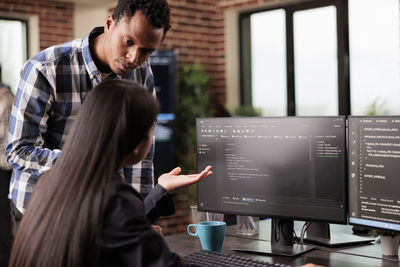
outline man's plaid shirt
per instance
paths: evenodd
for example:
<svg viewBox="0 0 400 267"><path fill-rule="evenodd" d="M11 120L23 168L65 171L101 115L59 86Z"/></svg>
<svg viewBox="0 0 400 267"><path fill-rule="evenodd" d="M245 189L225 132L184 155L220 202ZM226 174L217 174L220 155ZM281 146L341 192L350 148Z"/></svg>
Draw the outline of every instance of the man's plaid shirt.
<svg viewBox="0 0 400 267"><path fill-rule="evenodd" d="M20 81L11 114L9 127L8 144L6 150L7 161L13 166L13 172L10 184L10 197L19 211L24 212L29 198L35 185L42 174L51 168L60 153L71 125L77 114L87 93L94 87L102 81L103 77L95 65L89 50L89 42L94 41L93 37L103 33L103 27L93 29L90 34L84 38L47 48L26 62L20 74ZM126 181L132 184L135 189L143 195L148 194L153 187L153 157L154 145L148 155L142 162L132 166L123 168ZM139 67L127 74L122 76L113 75L115 77L133 80L145 87L154 94L154 81L149 62L148 60Z"/></svg>

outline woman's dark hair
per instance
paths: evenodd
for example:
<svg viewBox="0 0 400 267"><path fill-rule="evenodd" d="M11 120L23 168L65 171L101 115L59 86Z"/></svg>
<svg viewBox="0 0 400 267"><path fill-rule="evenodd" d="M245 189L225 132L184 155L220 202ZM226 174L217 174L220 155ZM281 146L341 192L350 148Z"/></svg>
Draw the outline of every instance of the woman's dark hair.
<svg viewBox="0 0 400 267"><path fill-rule="evenodd" d="M134 149L141 142L149 138L150 131L154 124L158 110L158 105L155 99L148 91L131 81L123 80L107 80L91 90L85 101L62 149L62 153L53 168L41 177L35 188L18 230L12 251L9 266L18 267L68 266L69 267L98 266L100 253L100 238L102 223L102 215L107 199L106 191L107 185L122 166L124 160Z"/></svg>
<svg viewBox="0 0 400 267"><path fill-rule="evenodd" d="M113 17L117 22L124 17L131 18L137 10L141 10L153 28L164 28L164 36L171 27L170 22L170 9L166 0L118 0L117 6L113 9Z"/></svg>

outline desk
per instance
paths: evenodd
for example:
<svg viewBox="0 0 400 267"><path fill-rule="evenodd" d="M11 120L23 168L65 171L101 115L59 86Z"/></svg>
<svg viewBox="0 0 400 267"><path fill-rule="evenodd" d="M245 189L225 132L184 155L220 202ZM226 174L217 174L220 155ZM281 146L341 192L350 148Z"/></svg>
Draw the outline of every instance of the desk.
<svg viewBox="0 0 400 267"><path fill-rule="evenodd" d="M223 253L240 255L245 257L267 261L288 264L295 266L302 265L308 263L313 263L326 266L337 267L344 267L348 266L355 267L385 267L400 266L399 261L394 258L380 259L381 249L380 244L355 245L351 246L336 248L328 248L315 245L316 249L298 256L292 257L256 254L233 251L232 248L254 241L254 239L269 240L268 233L270 225L270 221L262 221L259 226L260 230L260 235L249 238L241 237L235 234L236 231L235 226L228 226L226 235L222 251ZM185 234L172 235L165 238L171 250L182 256L190 254L201 249L199 238L192 237L185 233ZM348 226L339 226L337 227L332 227L333 231L341 230L339 231L350 231ZM354 255L359 254L371 255L373 257Z"/></svg>

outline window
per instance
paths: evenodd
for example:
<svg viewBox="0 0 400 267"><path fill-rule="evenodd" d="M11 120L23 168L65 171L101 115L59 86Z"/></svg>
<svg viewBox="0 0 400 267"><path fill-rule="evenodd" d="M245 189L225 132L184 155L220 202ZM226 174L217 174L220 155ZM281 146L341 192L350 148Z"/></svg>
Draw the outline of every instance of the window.
<svg viewBox="0 0 400 267"><path fill-rule="evenodd" d="M241 104L262 107L265 115L298 115L375 114L379 115L400 114L400 41L399 0L337 0L315 1L311 0L293 4L284 4L263 10L259 10L241 14L240 18L241 88Z"/></svg>
<svg viewBox="0 0 400 267"><path fill-rule="evenodd" d="M399 0L387 0L383 1L375 0L349 0L349 31L350 65L351 105L351 113L357 115L377 115L400 114L400 60L399 51L400 47L399 38Z"/></svg>
<svg viewBox="0 0 400 267"><path fill-rule="evenodd" d="M338 74L337 51L337 44L336 9L333 5L327 7L315 8L302 11L297 11L293 13L294 55L295 99L296 115L338 115Z"/></svg>
<svg viewBox="0 0 400 267"><path fill-rule="evenodd" d="M283 9L279 9L271 11L253 14L250 18L251 32L252 41L251 46L252 92L252 105L262 110L263 114L276 115L285 115L287 111L286 58L285 19L285 13Z"/></svg>
<svg viewBox="0 0 400 267"><path fill-rule="evenodd" d="M18 85L19 75L20 72L24 63L27 59L27 39L26 22L21 20L1 19L0 17L0 63L2 67L2 82L10 87L15 94Z"/></svg>
<svg viewBox="0 0 400 267"><path fill-rule="evenodd" d="M349 112L348 100L341 101L345 95L349 95L349 85L345 79L349 61L344 60L348 54L346 25L347 21L345 0L328 0L326 1L304 1L304 3L289 4L267 10L241 14L240 18L241 52L241 82L242 98L241 105L251 105L263 109L263 115L330 115L345 114Z"/></svg>

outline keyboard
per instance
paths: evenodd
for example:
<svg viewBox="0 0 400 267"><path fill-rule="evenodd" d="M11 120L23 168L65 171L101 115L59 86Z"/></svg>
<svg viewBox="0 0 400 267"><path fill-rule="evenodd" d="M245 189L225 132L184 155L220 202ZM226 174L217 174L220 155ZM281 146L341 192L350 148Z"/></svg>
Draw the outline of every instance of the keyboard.
<svg viewBox="0 0 400 267"><path fill-rule="evenodd" d="M244 266L252 266L281 267L291 267L288 265L277 263L273 263L252 259L236 255L217 253L219 252L213 252L202 250L188 255L183 258L185 263L192 264L198 266L225 266L229 267Z"/></svg>

